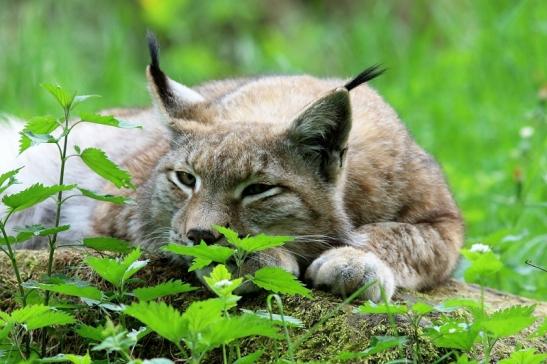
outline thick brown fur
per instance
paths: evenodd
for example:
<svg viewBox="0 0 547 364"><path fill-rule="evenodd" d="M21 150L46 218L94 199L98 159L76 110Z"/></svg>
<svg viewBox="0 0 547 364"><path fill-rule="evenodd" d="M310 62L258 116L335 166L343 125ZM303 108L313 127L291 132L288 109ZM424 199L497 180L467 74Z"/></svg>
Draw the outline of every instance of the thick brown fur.
<svg viewBox="0 0 547 364"><path fill-rule="evenodd" d="M382 289L389 299L397 286L420 289L436 285L449 277L456 263L463 240L463 226L461 216L437 162L416 144L391 107L370 86L362 85L349 92L343 88L345 81L338 79L320 79L308 76L287 76L215 81L190 89L167 78L158 86L148 70L158 123L165 123L164 134L153 142L129 152L123 165L134 175L137 190L124 192L137 202L123 207L100 203L93 214L94 233L129 239L150 249L156 249L169 240L185 244L194 243L188 237L190 231L209 232L216 242L223 242L211 225L228 226L243 235L260 233L294 235L297 239L288 246L255 255L244 268L251 271L265 265L276 265L308 279L316 286L325 286L337 293L347 295L369 281L378 282L364 294L368 298L379 301ZM261 195L244 195L245 188L256 183L269 185L269 189ZM194 187L189 188L176 179L176 172L185 172L198 179ZM157 87L169 87L168 93ZM161 98L166 94L171 95L168 100Z"/></svg>

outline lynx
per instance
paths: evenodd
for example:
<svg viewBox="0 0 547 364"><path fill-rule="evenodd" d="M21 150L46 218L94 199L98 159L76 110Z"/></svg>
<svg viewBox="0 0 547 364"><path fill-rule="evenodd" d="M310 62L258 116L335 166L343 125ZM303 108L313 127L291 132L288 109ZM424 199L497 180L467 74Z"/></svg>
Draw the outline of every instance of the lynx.
<svg viewBox="0 0 547 364"><path fill-rule="evenodd" d="M278 266L334 293L348 295L368 282L376 282L362 295L377 302L383 293L389 300L397 287L422 289L436 285L449 277L457 261L463 238L462 219L440 169L434 159L418 146L390 106L371 88L364 83L381 73L378 68L370 68L348 83L339 79L323 79L307 76L272 76L214 81L190 88L172 80L160 69L157 41L149 39L151 62L146 72L153 103L152 109L111 110L106 113L143 125L142 129L127 130L82 126L70 140L73 145L98 146L132 173L137 189L121 191L134 199L134 203L120 206L74 198L67 201L62 221L71 225L71 231L62 236L62 241L72 243L90 235L109 235L130 240L146 249L157 250L165 243L194 244L204 241L208 244L225 242L212 225L227 226L244 236L260 233L295 236L295 240L286 246L259 253L246 262L244 270L250 272L267 265ZM13 120L0 127L2 170L25 164L20 177L24 185L36 182L55 183L57 166L55 150L39 146L20 156L16 155L17 133L22 124ZM106 186L74 158L68 161L66 183L77 182L86 188L119 193L113 186ZM17 216L15 225L53 222L54 203L44 203L33 210ZM34 241L30 247L39 247L44 242Z"/></svg>

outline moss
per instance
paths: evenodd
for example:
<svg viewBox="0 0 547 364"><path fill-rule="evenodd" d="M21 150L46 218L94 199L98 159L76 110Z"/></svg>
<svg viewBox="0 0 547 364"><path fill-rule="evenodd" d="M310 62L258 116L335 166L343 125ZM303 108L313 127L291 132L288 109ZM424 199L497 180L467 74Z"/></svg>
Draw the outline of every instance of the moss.
<svg viewBox="0 0 547 364"><path fill-rule="evenodd" d="M372 336L391 335L397 334L414 338L412 326L404 316L395 316L396 334L386 315L365 315L353 313L355 305L347 305L319 326L314 326L341 303L342 299L321 291L314 291L314 298L287 297L283 299L285 313L302 320L304 329L293 329L289 332L295 345L303 335L309 336L295 348L295 358L303 362L315 361L336 363L335 357L342 351L362 351L368 347ZM449 280L444 286L425 293L403 290L396 295L395 300L411 303L418 301L437 303L449 297L460 297L477 298L481 295L478 287ZM107 287L83 264L84 250L58 250L55 262L55 272L90 280L100 287ZM194 276L185 272L184 268L166 262L160 258L151 257L151 263L139 274L139 278L151 284L173 279L181 279L199 286ZM540 352L547 352L546 338L528 338L529 334L539 323L515 337L499 340L492 353L493 361L506 357L513 351L516 344L526 347L533 347ZM47 254L42 251L19 251L17 256L24 280L39 278L46 270ZM16 305L14 287L15 283L9 262L5 257L0 257L0 310L11 311ZM266 347L269 356L262 358L266 363L275 361L276 346L279 353L286 353L286 344L283 340L276 343L271 340L256 337L243 340L241 346L244 354ZM171 344L150 334L143 340L136 353L145 357L161 356L170 357L174 351ZM52 348L62 347L64 352L86 352L87 344L78 336L62 330L57 330L51 340ZM516 304L530 304L534 301L487 289L485 296L486 302L491 310ZM449 351L435 347L420 327L417 338L420 346L421 362L433 362ZM403 348L389 350L366 359L354 361L358 363L381 363L403 357L412 358L412 345L407 345ZM209 293L204 288L191 293L169 298L169 303L181 309L185 308L193 301L209 297ZM241 306L252 310L265 309L266 293L242 298ZM103 319L96 310L78 310L78 319L90 325L98 324ZM535 314L545 318L547 304L539 302ZM220 362L220 352L212 352L207 363ZM422 320L424 324L434 322L438 317L431 315ZM461 310L449 314L456 318L463 318L466 314ZM478 347L472 355L480 357L481 353ZM317 328L312 334L309 330L313 327Z"/></svg>

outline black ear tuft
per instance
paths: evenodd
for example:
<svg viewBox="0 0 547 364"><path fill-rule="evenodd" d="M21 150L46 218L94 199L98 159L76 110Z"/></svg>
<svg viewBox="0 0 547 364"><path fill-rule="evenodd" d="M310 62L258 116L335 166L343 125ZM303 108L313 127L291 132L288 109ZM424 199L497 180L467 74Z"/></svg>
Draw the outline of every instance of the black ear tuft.
<svg viewBox="0 0 547 364"><path fill-rule="evenodd" d="M151 66L155 68L159 68L159 45L156 37L154 33L150 31L147 31L147 41L150 55L151 59Z"/></svg>
<svg viewBox="0 0 547 364"><path fill-rule="evenodd" d="M385 69L379 65L375 65L366 69L353 79L343 86L349 91L358 86L366 82L375 78L385 72Z"/></svg>

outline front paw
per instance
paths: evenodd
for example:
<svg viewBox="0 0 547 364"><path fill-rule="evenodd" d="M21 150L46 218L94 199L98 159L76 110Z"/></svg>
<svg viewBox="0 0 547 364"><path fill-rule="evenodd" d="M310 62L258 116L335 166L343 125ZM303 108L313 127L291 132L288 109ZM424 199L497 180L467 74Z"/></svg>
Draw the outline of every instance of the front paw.
<svg viewBox="0 0 547 364"><path fill-rule="evenodd" d="M363 298L377 302L382 299L382 290L387 300L391 299L395 289L395 283L393 271L381 260L373 253L359 250L352 247L344 247L328 250L311 263L306 272L306 279L310 280L315 287L325 286L329 288L331 292L344 296L348 296L364 285L374 282L362 295Z"/></svg>

